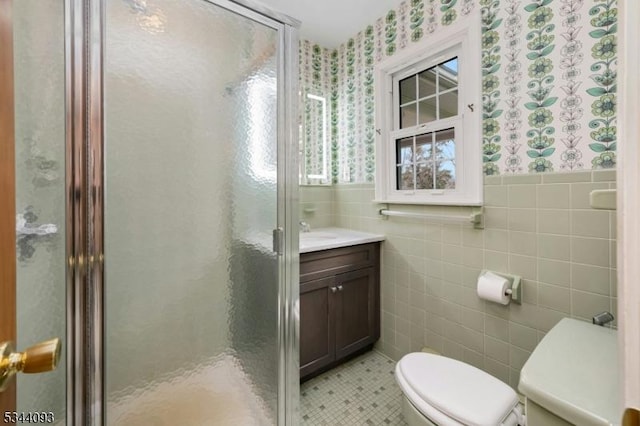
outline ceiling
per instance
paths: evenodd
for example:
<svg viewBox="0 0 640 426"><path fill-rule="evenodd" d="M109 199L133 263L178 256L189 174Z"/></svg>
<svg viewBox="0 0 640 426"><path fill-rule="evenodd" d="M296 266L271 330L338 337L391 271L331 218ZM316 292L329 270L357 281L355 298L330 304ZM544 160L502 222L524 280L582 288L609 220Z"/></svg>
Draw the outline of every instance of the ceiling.
<svg viewBox="0 0 640 426"><path fill-rule="evenodd" d="M337 47L384 15L391 9L396 8L403 0L257 0L274 11L281 12L302 22L300 30L300 38L315 42L324 47L331 48Z"/></svg>

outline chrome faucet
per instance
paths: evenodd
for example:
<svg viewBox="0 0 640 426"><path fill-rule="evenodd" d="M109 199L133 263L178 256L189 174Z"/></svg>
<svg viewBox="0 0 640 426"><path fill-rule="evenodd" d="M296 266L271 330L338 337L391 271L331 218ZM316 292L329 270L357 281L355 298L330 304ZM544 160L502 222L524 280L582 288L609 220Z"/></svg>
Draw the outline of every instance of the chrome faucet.
<svg viewBox="0 0 640 426"><path fill-rule="evenodd" d="M307 233L311 231L311 227L307 222L301 221L299 223L301 232Z"/></svg>

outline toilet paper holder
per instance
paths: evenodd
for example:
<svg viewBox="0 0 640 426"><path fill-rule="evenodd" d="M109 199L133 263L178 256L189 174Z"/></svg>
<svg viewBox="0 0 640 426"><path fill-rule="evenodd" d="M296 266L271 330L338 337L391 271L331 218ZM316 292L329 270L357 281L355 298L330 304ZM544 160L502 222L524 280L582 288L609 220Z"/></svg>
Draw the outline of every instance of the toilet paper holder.
<svg viewBox="0 0 640 426"><path fill-rule="evenodd" d="M484 275L485 273L490 272L494 274L502 277L506 279L510 282L510 287L506 293L510 295L511 301L517 304L522 304L522 292L521 277L516 275L507 274L493 271L486 270L482 270L480 275Z"/></svg>

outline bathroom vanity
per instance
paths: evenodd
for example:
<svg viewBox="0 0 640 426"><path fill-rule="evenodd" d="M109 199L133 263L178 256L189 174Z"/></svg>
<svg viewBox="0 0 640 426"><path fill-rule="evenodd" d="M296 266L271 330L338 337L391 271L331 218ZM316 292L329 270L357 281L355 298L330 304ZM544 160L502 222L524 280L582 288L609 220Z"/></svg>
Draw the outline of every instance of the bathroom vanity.
<svg viewBox="0 0 640 426"><path fill-rule="evenodd" d="M304 380L341 363L353 355L370 349L380 336L380 243L384 236L334 228L327 228L320 230L301 234L300 277L300 378Z"/></svg>

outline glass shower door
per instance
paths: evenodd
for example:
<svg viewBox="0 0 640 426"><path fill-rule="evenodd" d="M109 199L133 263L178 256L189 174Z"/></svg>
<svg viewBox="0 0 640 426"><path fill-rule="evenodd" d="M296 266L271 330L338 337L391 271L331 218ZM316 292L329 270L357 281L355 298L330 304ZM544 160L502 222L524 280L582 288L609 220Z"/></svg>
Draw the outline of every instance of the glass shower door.
<svg viewBox="0 0 640 426"><path fill-rule="evenodd" d="M16 412L25 414L21 423L43 421L63 426L66 420L66 305L67 301L65 236L66 232L65 205L66 184L65 175L65 15L64 3L57 0L22 0L13 2L13 56L15 127L16 276L16 297L15 301L17 334L16 348L21 351L37 343L59 337L63 353L56 370L41 374L16 374L17 385ZM28 413L38 413L38 418L27 418Z"/></svg>
<svg viewBox="0 0 640 426"><path fill-rule="evenodd" d="M105 384L107 425L260 425L277 423L279 358L279 258L273 250L273 230L277 228L278 190L277 156L280 27L259 15L243 16L232 2L196 0L116 0L105 2L104 88L105 168Z"/></svg>

